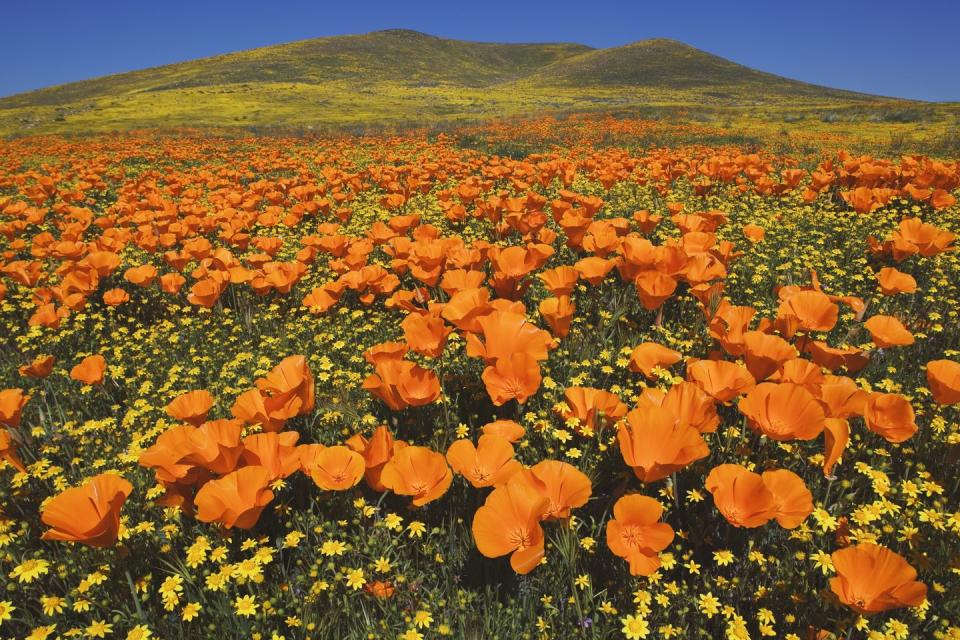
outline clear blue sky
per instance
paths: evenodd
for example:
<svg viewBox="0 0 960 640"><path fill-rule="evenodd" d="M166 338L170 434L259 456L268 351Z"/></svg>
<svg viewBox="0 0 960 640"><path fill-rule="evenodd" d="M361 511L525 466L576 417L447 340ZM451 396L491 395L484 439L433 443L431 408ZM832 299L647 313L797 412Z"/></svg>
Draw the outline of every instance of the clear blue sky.
<svg viewBox="0 0 960 640"><path fill-rule="evenodd" d="M596 47L615 46L650 37L671 37L754 68L815 83L872 93L929 100L960 100L960 0L843 0L743 1L637 0L629 1L453 0L416 2L359 0L270 1L150 0L4 0L0 8L0 96L97 76L300 39L392 28L408 28L450 38L504 42L574 41Z"/></svg>

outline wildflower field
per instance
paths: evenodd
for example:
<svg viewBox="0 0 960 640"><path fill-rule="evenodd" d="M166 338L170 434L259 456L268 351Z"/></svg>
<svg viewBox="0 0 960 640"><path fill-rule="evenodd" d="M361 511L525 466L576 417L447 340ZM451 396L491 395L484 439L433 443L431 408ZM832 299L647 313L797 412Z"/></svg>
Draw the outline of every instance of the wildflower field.
<svg viewBox="0 0 960 640"><path fill-rule="evenodd" d="M960 638L960 330L960 266L954 238L960 226L960 160L865 151L852 139L804 140L804 151L782 150L775 132L748 148L715 138L700 125L593 116L493 124L435 133L258 137L234 132L21 138L0 143L0 638L402 638L778 638L794 640Z"/></svg>

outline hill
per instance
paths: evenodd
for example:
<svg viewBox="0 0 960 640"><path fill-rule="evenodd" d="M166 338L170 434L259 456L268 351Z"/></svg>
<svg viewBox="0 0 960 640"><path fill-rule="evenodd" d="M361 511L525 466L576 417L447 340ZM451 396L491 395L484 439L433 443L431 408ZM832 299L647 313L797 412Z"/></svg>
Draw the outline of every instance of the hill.
<svg viewBox="0 0 960 640"><path fill-rule="evenodd" d="M216 126L321 127L369 124L407 124L482 119L487 117L562 111L683 104L758 105L787 101L813 104L873 102L875 97L808 84L757 71L672 40L647 40L620 47L599 50L573 43L503 44L457 41L406 30L386 30L363 35L327 37L260 48L56 86L0 99L0 134L97 131L149 127Z"/></svg>

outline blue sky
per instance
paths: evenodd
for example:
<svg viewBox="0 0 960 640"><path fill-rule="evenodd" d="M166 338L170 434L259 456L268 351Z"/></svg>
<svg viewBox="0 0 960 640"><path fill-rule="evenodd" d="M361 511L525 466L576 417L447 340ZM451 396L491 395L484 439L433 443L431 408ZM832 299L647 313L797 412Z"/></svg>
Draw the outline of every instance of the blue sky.
<svg viewBox="0 0 960 640"><path fill-rule="evenodd" d="M0 18L0 96L81 79L294 40L391 28L410 28L445 37L496 42L574 41L596 47L614 46L652 37L674 38L751 67L810 82L878 94L930 100L960 100L960 0L901 1L821 0L752 2L668 0L623 2L512 0L396 2L274 0L270 2L182 0L68 1L5 0Z"/></svg>

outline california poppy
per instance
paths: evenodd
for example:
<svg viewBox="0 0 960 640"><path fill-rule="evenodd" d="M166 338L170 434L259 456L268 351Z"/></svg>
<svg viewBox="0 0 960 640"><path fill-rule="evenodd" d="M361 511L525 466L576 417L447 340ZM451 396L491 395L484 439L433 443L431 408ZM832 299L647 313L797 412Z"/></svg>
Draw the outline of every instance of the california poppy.
<svg viewBox="0 0 960 640"><path fill-rule="evenodd" d="M696 461L709 455L709 448L698 431L692 425L679 423L670 411L662 407L651 406L629 412L618 430L618 441L624 461L631 467L638 478L647 483L662 479Z"/></svg>
<svg viewBox="0 0 960 640"><path fill-rule="evenodd" d="M106 369L106 362L102 355L92 355L86 357L78 364L73 367L70 373L70 377L85 384L90 385L102 384L104 379L104 373Z"/></svg>
<svg viewBox="0 0 960 640"><path fill-rule="evenodd" d="M688 366L687 371L687 379L695 383L719 402L728 402L740 395L747 392L755 386L755 380L746 368L735 363L719 360L700 360Z"/></svg>
<svg viewBox="0 0 960 640"><path fill-rule="evenodd" d="M737 464L723 464L713 468L707 477L705 487L713 496L714 502L718 509L730 523L737 527L755 528L762 526L775 516L777 509L776 499L759 474L754 473Z"/></svg>
<svg viewBox="0 0 960 640"><path fill-rule="evenodd" d="M564 392L565 406L560 412L565 421L575 420L575 430L582 434L589 434L601 429L612 425L627 413L627 406L614 394L604 390L587 387L569 387Z"/></svg>
<svg viewBox="0 0 960 640"><path fill-rule="evenodd" d="M550 334L528 321L522 313L496 310L478 320L483 340L471 333L466 336L467 356L483 358L488 364L493 364L498 358L507 357L518 352L526 352L537 361L547 359L548 347L552 341Z"/></svg>
<svg viewBox="0 0 960 640"><path fill-rule="evenodd" d="M564 519L570 517L572 509L584 506L592 493L592 484L585 474L569 463L555 460L543 460L532 467L516 473L510 481L523 482L547 497L549 503L542 515L542 519Z"/></svg>
<svg viewBox="0 0 960 640"><path fill-rule="evenodd" d="M782 364L798 356L796 348L781 337L759 331L748 331L743 334L744 351L743 356L745 365L755 380L760 381L765 380L778 370Z"/></svg>
<svg viewBox="0 0 960 640"><path fill-rule="evenodd" d="M21 472L26 472L26 468L17 453L15 443L9 431L4 428L0 428L0 460L5 460L16 469Z"/></svg>
<svg viewBox="0 0 960 640"><path fill-rule="evenodd" d="M802 479L797 474L785 469L764 471L761 477L764 483L773 495L775 504L775 512L774 517L783 528L793 529L799 526L813 511L813 499L811 493Z"/></svg>
<svg viewBox="0 0 960 640"><path fill-rule="evenodd" d="M522 404L538 391L542 378L538 362L526 352L517 352L508 357L499 357L494 365L486 367L481 376L491 399L495 405L500 406L513 399Z"/></svg>
<svg viewBox="0 0 960 640"><path fill-rule="evenodd" d="M890 296L902 293L914 293L917 289L917 283L913 276L900 271L892 267L884 267L877 273L877 277L880 290L883 295Z"/></svg>
<svg viewBox="0 0 960 640"><path fill-rule="evenodd" d="M643 307L648 310L654 310L661 306L674 292L677 286L677 280L662 272L655 270L647 270L638 274L634 280L635 287Z"/></svg>
<svg viewBox="0 0 960 640"><path fill-rule="evenodd" d="M568 296L564 295L559 297L553 297L542 300L538 307L539 312L547 322L556 337L561 338L565 337L568 333L576 310L575 306Z"/></svg>
<svg viewBox="0 0 960 640"><path fill-rule="evenodd" d="M657 343L653 342L644 342L633 349L630 359L629 367L631 371L642 373L646 378L655 379L654 368L668 368L682 359L682 354Z"/></svg>
<svg viewBox="0 0 960 640"><path fill-rule="evenodd" d="M453 330L446 326L443 319L433 315L421 313L410 313L401 323L405 339L412 350L431 357L439 357L443 351L448 334Z"/></svg>
<svg viewBox="0 0 960 640"><path fill-rule="evenodd" d="M514 458L514 450L509 441L498 435L484 434L480 438L476 447L470 440L464 439L458 440L451 444L447 451L446 458L454 472L464 476L470 484L477 488L503 485L521 468L521 464Z"/></svg>
<svg viewBox="0 0 960 640"><path fill-rule="evenodd" d="M267 504L273 500L274 494L268 487L271 481L271 473L262 466L247 466L230 473L219 479L208 481L197 493L194 501L197 507L197 519L206 522L219 522L228 528L250 529L255 525Z"/></svg>
<svg viewBox="0 0 960 640"><path fill-rule="evenodd" d="M774 440L810 440L816 438L823 429L825 415L822 407L813 395L802 386L791 383L761 383L749 392L739 401L738 410L749 419L750 427Z"/></svg>
<svg viewBox="0 0 960 640"><path fill-rule="evenodd" d="M782 301L778 310L778 319L785 324L784 332L787 337L792 337L797 330L810 331L830 331L836 324L839 314L839 308L826 294L813 290L805 290L793 294Z"/></svg>
<svg viewBox="0 0 960 640"><path fill-rule="evenodd" d="M525 575L538 565L544 554L544 534L540 524L541 517L549 507L548 497L519 480L494 489L487 497L484 504L474 514L472 531L477 547L481 554L489 558L495 558L510 554L510 563L515 572Z"/></svg>
<svg viewBox="0 0 960 640"><path fill-rule="evenodd" d="M652 498L638 494L632 494L619 497L613 508L613 518L607 523L606 536L608 546L613 553L629 562L631 576L649 576L660 567L659 552L666 548L674 540L674 531L669 525L660 521L663 509L660 503Z"/></svg>
<svg viewBox="0 0 960 640"><path fill-rule="evenodd" d="M120 510L133 489L132 484L119 475L105 473L92 478L80 487L67 489L43 505L41 515L42 522L52 528L41 535L44 540L75 541L94 547L110 547L117 541L120 527Z"/></svg>
<svg viewBox="0 0 960 640"><path fill-rule="evenodd" d="M481 429L484 434L497 435L512 443L516 443L524 437L526 430L519 424L512 420L498 420L486 424Z"/></svg>
<svg viewBox="0 0 960 640"><path fill-rule="evenodd" d="M271 481L287 477L300 468L300 460L296 445L299 434L293 431L252 434L242 439L243 451L241 455L241 461L247 465L264 467L269 473Z"/></svg>
<svg viewBox="0 0 960 640"><path fill-rule="evenodd" d="M880 315L870 317L864 324L864 325L870 333L873 342L879 348L885 348L897 346L906 346L914 343L914 337L904 326L899 320L891 316Z"/></svg>
<svg viewBox="0 0 960 640"><path fill-rule="evenodd" d="M54 356L49 355L37 356L29 365L23 365L19 367L19 372L22 376L40 379L47 377L52 371L55 360Z"/></svg>
<svg viewBox="0 0 960 640"><path fill-rule="evenodd" d="M395 452L392 458L385 465L381 473L381 480L385 487L399 495L411 496L413 505L420 506L439 498L448 490L452 480L452 474L443 455L425 447L417 446L407 446Z"/></svg>
<svg viewBox="0 0 960 640"><path fill-rule="evenodd" d="M960 363L945 359L927 362L926 371L927 382L935 402L939 404L948 405L960 403Z"/></svg>
<svg viewBox="0 0 960 640"><path fill-rule="evenodd" d="M166 406L167 413L175 419L190 423L196 426L204 422L214 400L212 395L207 390L195 390L179 395Z"/></svg>
<svg viewBox="0 0 960 640"><path fill-rule="evenodd" d="M328 447L313 445L308 449L301 448L301 465L319 487L325 490L342 491L357 485L364 476L366 468L363 457L358 453L346 446L340 445ZM310 456L304 456L302 451L310 451Z"/></svg>
<svg viewBox="0 0 960 640"><path fill-rule="evenodd" d="M838 418L826 418L824 425L824 453L823 472L825 477L831 478L833 468L840 458L849 443L849 425L846 420Z"/></svg>
<svg viewBox="0 0 960 640"><path fill-rule="evenodd" d="M917 430L913 409L909 401L904 396L897 394L873 392L867 397L864 415L867 428L893 443L903 442L913 436Z"/></svg>
<svg viewBox="0 0 960 640"><path fill-rule="evenodd" d="M18 388L13 388L0 391L0 425L15 428L19 426L21 419L22 411L30 397Z"/></svg>
<svg viewBox="0 0 960 640"><path fill-rule="evenodd" d="M375 373L371 374L363 383L363 387L382 400L394 411L399 411L411 406L421 406L429 404L438 398L441 392L439 381L434 373L410 361L391 358L378 361L375 367Z"/></svg>
<svg viewBox="0 0 960 640"><path fill-rule="evenodd" d="M831 557L837 576L830 579L830 588L842 602L860 614L870 614L899 608L920 606L926 598L927 586L916 580L917 572L903 557L885 547L869 543L863 543L835 551Z"/></svg>

